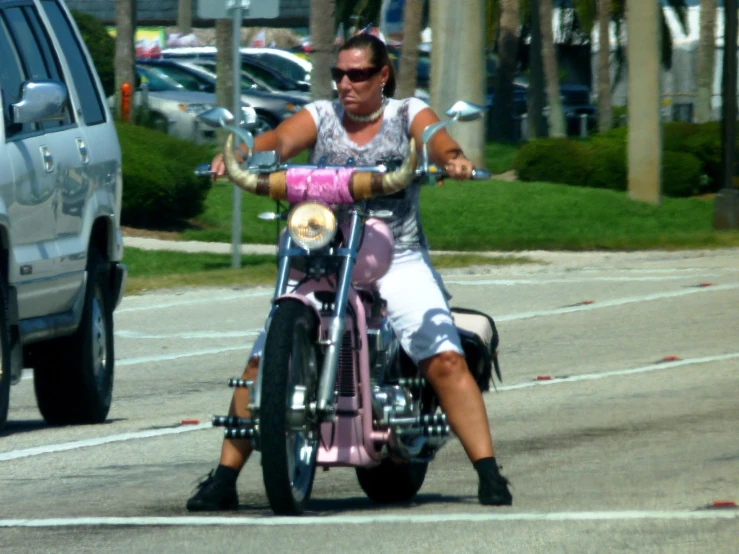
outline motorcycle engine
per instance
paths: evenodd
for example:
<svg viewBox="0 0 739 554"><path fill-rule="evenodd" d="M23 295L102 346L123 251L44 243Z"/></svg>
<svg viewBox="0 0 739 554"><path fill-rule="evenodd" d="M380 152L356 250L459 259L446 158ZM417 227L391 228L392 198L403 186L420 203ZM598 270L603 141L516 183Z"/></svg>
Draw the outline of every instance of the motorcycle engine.
<svg viewBox="0 0 739 554"><path fill-rule="evenodd" d="M372 390L372 405L374 418L379 424L387 425L391 417L395 418L412 417L416 415L416 410L413 397L409 391L404 387L397 385L387 385L383 386L374 386Z"/></svg>

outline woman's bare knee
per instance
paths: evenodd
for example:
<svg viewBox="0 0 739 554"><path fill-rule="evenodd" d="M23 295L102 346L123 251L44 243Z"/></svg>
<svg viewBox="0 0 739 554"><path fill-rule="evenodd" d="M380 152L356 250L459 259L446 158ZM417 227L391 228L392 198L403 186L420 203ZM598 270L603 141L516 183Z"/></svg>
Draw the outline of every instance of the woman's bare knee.
<svg viewBox="0 0 739 554"><path fill-rule="evenodd" d="M468 371L465 359L462 355L454 351L446 351L435 355L421 362L420 366L428 380L432 382L456 380L463 378Z"/></svg>

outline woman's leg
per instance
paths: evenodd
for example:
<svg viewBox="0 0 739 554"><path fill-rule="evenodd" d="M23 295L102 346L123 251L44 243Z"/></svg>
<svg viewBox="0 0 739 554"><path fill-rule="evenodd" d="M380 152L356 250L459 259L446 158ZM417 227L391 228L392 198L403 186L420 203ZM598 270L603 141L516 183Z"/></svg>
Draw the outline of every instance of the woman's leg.
<svg viewBox="0 0 739 554"><path fill-rule="evenodd" d="M240 471L253 451L252 444L250 439L224 439L222 449L220 460L220 464L231 468ZM244 418L250 417L250 411L247 407L250 400L249 393L249 389L245 387L236 387L233 394L229 409L228 415ZM248 362L241 379L255 381L256 383L258 371L259 361L259 356L252 356Z"/></svg>
<svg viewBox="0 0 739 554"><path fill-rule="evenodd" d="M486 410L481 392L468 368L464 357L455 351L446 351L421 361L419 365L439 398L442 407L446 413L449 425L462 444L469 458L473 463L483 458L495 457Z"/></svg>

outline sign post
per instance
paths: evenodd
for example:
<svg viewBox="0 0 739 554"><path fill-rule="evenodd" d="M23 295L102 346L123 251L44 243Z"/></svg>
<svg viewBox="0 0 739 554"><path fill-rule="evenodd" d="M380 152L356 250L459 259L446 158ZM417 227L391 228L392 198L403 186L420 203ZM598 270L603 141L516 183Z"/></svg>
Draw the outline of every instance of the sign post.
<svg viewBox="0 0 739 554"><path fill-rule="evenodd" d="M234 125L240 125L242 116L241 109L241 24L246 19L255 19L274 18L279 15L279 2L272 0L198 0L198 16L205 19L225 19L232 18L233 22L232 44L234 73L233 78L233 112L235 119ZM232 218L232 268L239 268L241 264L241 234L242 230L241 211L241 189L233 185ZM239 146L238 137L234 137L234 145Z"/></svg>

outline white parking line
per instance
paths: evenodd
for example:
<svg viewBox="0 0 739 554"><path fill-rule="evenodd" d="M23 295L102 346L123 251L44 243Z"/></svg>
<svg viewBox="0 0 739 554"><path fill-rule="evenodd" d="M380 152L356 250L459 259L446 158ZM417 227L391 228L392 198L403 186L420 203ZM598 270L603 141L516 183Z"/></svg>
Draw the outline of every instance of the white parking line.
<svg viewBox="0 0 739 554"><path fill-rule="evenodd" d="M0 462L39 455L66 451L93 446L98 446L114 442L142 439L201 430L213 427L209 423L197 425L133 432L92 439L71 442L0 453ZM739 358L739 352L730 354L660 363L624 370L579 375L561 378L557 378L547 381L538 381L526 382L502 387L498 387L498 391L507 391L540 386L567 383L588 380L595 380L609 377L629 375L671 369L688 365L730 360Z"/></svg>
<svg viewBox="0 0 739 554"><path fill-rule="evenodd" d="M739 512L735 510L702 510L700 511L633 511L569 512L534 512L502 513L498 512L476 513L361 515L304 516L298 517L210 517L198 516L186 517L182 516L164 517L92 517L37 519L12 519L0 520L0 528L110 526L293 526L377 524L426 524L456 522L462 523L511 522L553 522L675 520L698 520L739 519Z"/></svg>

